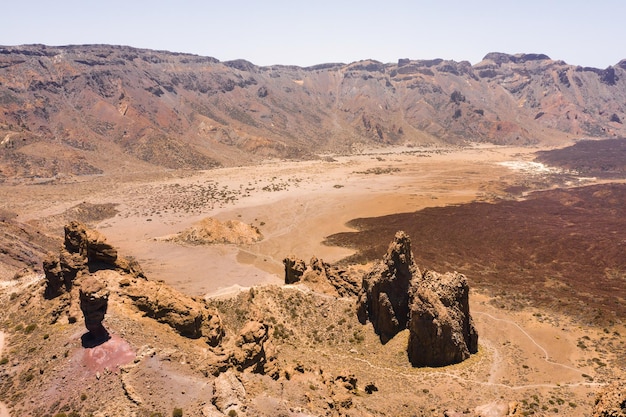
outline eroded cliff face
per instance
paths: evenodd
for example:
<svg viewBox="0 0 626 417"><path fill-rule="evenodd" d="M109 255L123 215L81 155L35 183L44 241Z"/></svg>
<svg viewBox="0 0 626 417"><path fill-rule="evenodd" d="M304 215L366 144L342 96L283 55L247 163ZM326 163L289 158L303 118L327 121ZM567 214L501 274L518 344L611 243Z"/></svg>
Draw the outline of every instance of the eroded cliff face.
<svg viewBox="0 0 626 417"><path fill-rule="evenodd" d="M346 64L326 64L305 68L289 66L260 67L243 60L220 62L214 58L106 45L54 47L34 45L0 48L0 143L4 150L0 164L0 178L93 174L111 171L113 158L145 167L190 168L204 169L222 165L250 163L269 157L308 158L321 151L348 152L369 145L381 145L486 142L525 145L574 137L626 136L626 60L606 69L585 68L566 64L540 54L487 54L481 63L403 59L387 64L369 60Z"/></svg>
<svg viewBox="0 0 626 417"><path fill-rule="evenodd" d="M382 343L386 343L399 332L407 328L407 324L410 316L410 300L409 295L417 280L421 277L421 273L414 261L411 251L409 236L402 232L398 232L395 236L381 262L376 263L373 267L364 277L357 303L357 312L360 322L364 324L369 320L372 324L376 333L379 334Z"/></svg>
<svg viewBox="0 0 626 417"><path fill-rule="evenodd" d="M409 322L407 326L410 332L408 345L407 349L409 360L413 366L444 366L460 362L469 358L471 354L478 352L478 334L474 326L469 309L469 288L466 277L458 273L451 273L441 274L431 271L427 271L412 290Z"/></svg>

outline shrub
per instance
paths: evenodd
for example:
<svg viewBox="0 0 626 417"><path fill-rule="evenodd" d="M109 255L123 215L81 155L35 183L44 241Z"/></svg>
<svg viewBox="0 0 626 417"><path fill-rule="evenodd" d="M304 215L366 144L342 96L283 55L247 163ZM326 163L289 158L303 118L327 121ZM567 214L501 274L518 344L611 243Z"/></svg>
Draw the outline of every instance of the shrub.
<svg viewBox="0 0 626 417"><path fill-rule="evenodd" d="M172 417L182 417L183 415L183 410L180 408L174 408L173 412L172 413Z"/></svg>
<svg viewBox="0 0 626 417"><path fill-rule="evenodd" d="M461 102L465 102L466 100L465 96L459 91L457 90L453 91L453 92L450 97L450 101L456 104L458 104Z"/></svg>

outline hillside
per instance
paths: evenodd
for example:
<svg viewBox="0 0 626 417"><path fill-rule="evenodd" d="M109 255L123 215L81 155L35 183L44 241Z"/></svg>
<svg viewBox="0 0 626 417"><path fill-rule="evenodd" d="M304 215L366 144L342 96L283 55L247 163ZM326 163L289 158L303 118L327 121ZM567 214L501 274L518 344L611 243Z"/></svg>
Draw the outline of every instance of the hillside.
<svg viewBox="0 0 626 417"><path fill-rule="evenodd" d="M626 60L604 70L569 65L540 54L487 54L482 62L472 65L468 62L400 59L396 64L364 61L347 64L326 64L304 68L289 66L260 67L243 60L221 62L211 57L102 45L52 47L41 45L0 47L0 178L45 178L57 175L90 175L116 171L130 172L156 168L199 169L255 163L268 158L311 158L321 153L356 151L366 146L444 144L475 142L523 145L564 143L568 138L625 136L626 132Z"/></svg>

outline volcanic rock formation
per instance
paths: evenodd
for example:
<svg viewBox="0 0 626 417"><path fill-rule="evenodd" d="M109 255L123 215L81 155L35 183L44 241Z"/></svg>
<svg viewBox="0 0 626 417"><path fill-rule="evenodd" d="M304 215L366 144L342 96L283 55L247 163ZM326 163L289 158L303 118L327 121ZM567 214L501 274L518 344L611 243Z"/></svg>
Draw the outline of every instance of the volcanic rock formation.
<svg viewBox="0 0 626 417"><path fill-rule="evenodd" d="M244 325L236 338L232 338L230 343L222 345L225 329L217 311L209 307L203 299L186 296L163 283L147 280L136 262L118 257L116 249L107 243L104 236L79 222L72 222L65 227L65 242L58 256L50 255L44 264L46 273L45 294L48 299L58 298L62 300L53 320L57 319L61 312L69 310L70 321L75 321L75 300L80 298L80 307L85 317L85 323L89 333L83 339L83 345L90 347L108 339L108 333L102 324L107 308L109 297L115 296L131 301L131 305L146 316L168 326L182 336L193 339L202 338L211 348L206 363L206 372L216 375L229 369L247 370L277 378L279 374L274 345L270 341L269 326L253 319Z"/></svg>
<svg viewBox="0 0 626 417"><path fill-rule="evenodd" d="M218 346L224 335L224 330L218 314L207 307L203 300L198 300L182 294L160 282L147 280L139 264L134 259L119 257L116 249L106 242L106 238L98 232L88 228L82 223L74 221L65 226L65 242L58 255L50 254L44 262L45 280L44 296L49 299L62 297L64 301L54 313L53 321L56 321L63 312L67 313L69 322L77 321L77 312L76 299L80 300L80 307L84 314L87 328L93 337L104 336L106 332L101 323L105 313L109 292L108 288L116 288L116 295L130 299L133 305L146 316L168 325L182 336L190 338L204 338L210 346Z"/></svg>
<svg viewBox="0 0 626 417"><path fill-rule="evenodd" d="M269 326L262 322L251 320L244 325L233 344L226 346L222 346L207 358L205 372L209 374L217 375L229 369L235 369L238 371L248 371L265 375L268 375L274 379L279 378L279 369L276 354L276 350L269 336Z"/></svg>
<svg viewBox="0 0 626 417"><path fill-rule="evenodd" d="M75 279L80 275L103 269L112 269L137 278L146 278L138 263L130 258L118 258L117 250L107 243L105 237L96 230L88 229L83 223L72 221L64 227L65 235L64 244L58 255L50 253L43 263L46 281L45 296L49 298L54 298L60 295L71 291Z"/></svg>
<svg viewBox="0 0 626 417"><path fill-rule="evenodd" d="M83 313L85 321L85 326L89 332L83 338L83 346L93 346L109 339L109 334L102 324L108 307L108 300L110 293L106 286L94 276L90 276L82 282L79 292L80 298L80 307Z"/></svg>
<svg viewBox="0 0 626 417"><path fill-rule="evenodd" d="M361 290L357 302L357 314L360 322L364 324L369 320L372 324L382 343L386 343L399 332L408 328L410 333L409 337L408 354L410 362L415 366L442 366L459 362L469 357L470 353L477 353L478 337L469 312L469 288L465 277L457 273L450 273L443 275L430 271L422 274L414 261L410 246L410 237L401 231L396 233L382 261L378 263L364 276Z"/></svg>
<svg viewBox="0 0 626 417"><path fill-rule="evenodd" d="M311 287L319 291L341 296L353 296L358 294L359 283L353 278L354 274L350 274L347 270L337 266L331 265L316 257L312 257L308 265L302 260L292 255L282 261L285 267L285 284L294 284L300 282L305 282Z"/></svg>
<svg viewBox="0 0 626 417"><path fill-rule="evenodd" d="M478 350L478 335L474 327L469 311L469 288L465 276L458 273L439 274L432 271L426 271L416 286L411 289L415 292L411 295L410 315L408 327L410 332L408 347L408 357L413 366L442 366L463 361Z"/></svg>
<svg viewBox="0 0 626 417"><path fill-rule="evenodd" d="M409 296L410 288L414 285L413 280L421 276L421 272L414 261L410 246L410 237L403 232L397 232L381 262L377 263L364 277L357 303L357 314L360 322L365 324L368 319L372 324L382 343L386 343L398 333L406 328L409 317Z"/></svg>
<svg viewBox="0 0 626 417"><path fill-rule="evenodd" d="M161 282L147 280L142 282L135 282L120 289L120 294L129 297L137 308L147 316L168 325L183 336L195 339L203 337L210 346L217 346L224 335L224 330L220 319L217 313L207 308L204 302L182 294Z"/></svg>
<svg viewBox="0 0 626 417"><path fill-rule="evenodd" d="M300 281L306 269L306 265L304 261L295 257L292 255L282 261L285 267L285 284L292 284L296 283Z"/></svg>

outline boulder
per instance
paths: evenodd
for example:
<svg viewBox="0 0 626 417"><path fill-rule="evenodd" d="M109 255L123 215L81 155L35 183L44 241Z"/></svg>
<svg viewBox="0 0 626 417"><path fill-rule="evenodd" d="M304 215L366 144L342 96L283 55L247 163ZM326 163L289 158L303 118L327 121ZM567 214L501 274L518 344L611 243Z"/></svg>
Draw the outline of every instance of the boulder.
<svg viewBox="0 0 626 417"><path fill-rule="evenodd" d="M410 237L400 230L395 236L382 260L377 263L363 278L362 287L359 293L357 303L357 312L360 323L364 324L369 320L372 324L382 343L386 343L398 333L406 328L409 316L409 290L415 278L421 277L419 269L413 260L410 244Z"/></svg>
<svg viewBox="0 0 626 417"><path fill-rule="evenodd" d="M239 411L243 404L246 394L245 388L235 373L230 370L221 374L213 381L213 395L211 402L217 410L224 414L228 414L232 410Z"/></svg>
<svg viewBox="0 0 626 417"><path fill-rule="evenodd" d="M91 264L98 262L101 262L107 265L117 266L116 263L118 255L116 249L106 241L106 238L98 231L91 229L86 229L87 246L87 258Z"/></svg>
<svg viewBox="0 0 626 417"><path fill-rule="evenodd" d="M275 349L269 340L269 326L261 322L255 321L250 321L241 330L235 344L236 346L231 355L230 360L237 370L242 371L249 368L252 372L269 375L274 378L278 378L278 371L275 354Z"/></svg>
<svg viewBox="0 0 626 417"><path fill-rule="evenodd" d="M269 339L269 326L259 321L248 321L240 331L237 337L225 346L223 345L211 350L207 357L206 366L204 370L207 375L211 374L216 376L230 369L234 369L240 372L247 371L260 374L267 375L274 379L279 378L279 369L278 367L275 348Z"/></svg>
<svg viewBox="0 0 626 417"><path fill-rule="evenodd" d="M478 350L478 336L469 313L469 287L464 275L457 273L440 274L428 270L413 290L408 327L410 332L408 346L408 356L412 366L445 366L463 361Z"/></svg>

